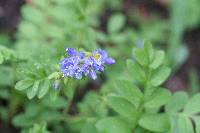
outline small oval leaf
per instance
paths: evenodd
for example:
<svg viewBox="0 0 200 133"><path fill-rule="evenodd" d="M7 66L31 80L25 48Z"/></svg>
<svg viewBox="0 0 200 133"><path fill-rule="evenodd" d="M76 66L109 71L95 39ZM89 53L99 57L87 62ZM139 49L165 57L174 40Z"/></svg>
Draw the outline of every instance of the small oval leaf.
<svg viewBox="0 0 200 133"><path fill-rule="evenodd" d="M150 81L153 86L155 86L155 87L160 85L169 77L171 70L169 67L164 66L162 67L161 67L157 70L156 70L152 76L151 81Z"/></svg>
<svg viewBox="0 0 200 133"><path fill-rule="evenodd" d="M170 129L170 124L168 116L165 114L144 114L139 121L139 125L144 128L150 131L161 133L166 132Z"/></svg>
<svg viewBox="0 0 200 133"><path fill-rule="evenodd" d="M33 83L33 80L27 79L23 80L22 80L16 83L15 87L16 89L21 91L26 89L30 87Z"/></svg>
<svg viewBox="0 0 200 133"><path fill-rule="evenodd" d="M130 124L124 120L119 117L109 117L102 119L97 122L96 127L101 133L130 133L132 132L130 127L129 126Z"/></svg>
<svg viewBox="0 0 200 133"><path fill-rule="evenodd" d="M158 51L156 51L154 60L153 61L150 65L149 67L153 69L156 69L157 68L163 63L165 55L164 51L160 50Z"/></svg>
<svg viewBox="0 0 200 133"><path fill-rule="evenodd" d="M155 108L160 107L164 105L170 100L171 96L171 94L169 90L161 88L157 88L157 89L151 97L151 99L146 102L145 105L146 108Z"/></svg>
<svg viewBox="0 0 200 133"><path fill-rule="evenodd" d="M39 99L43 97L48 91L50 86L50 80L46 79L40 86L40 91L39 89L38 97Z"/></svg>
<svg viewBox="0 0 200 133"><path fill-rule="evenodd" d="M116 33L117 32L124 26L125 22L125 17L121 14L116 14L112 16L111 17L108 23L108 29L109 33Z"/></svg>
<svg viewBox="0 0 200 133"><path fill-rule="evenodd" d="M116 87L115 87L120 96L121 96L129 101L137 107L138 106L139 106L141 99L143 96L143 94L140 89L135 86L134 84L129 81L121 80L117 80L115 84Z"/></svg>
<svg viewBox="0 0 200 133"><path fill-rule="evenodd" d="M122 116L129 118L133 118L135 121L135 117L139 114L136 111L136 109L134 105L132 104L127 100L121 97L115 96L108 96L107 100L108 104L111 108Z"/></svg>
<svg viewBox="0 0 200 133"><path fill-rule="evenodd" d="M128 70L132 77L133 77L138 81L142 83L145 82L146 78L145 72L143 70L137 63L135 63L131 60L127 60L127 64Z"/></svg>
<svg viewBox="0 0 200 133"><path fill-rule="evenodd" d="M41 82L37 81L35 83L34 81L33 87L28 89L27 92L27 96L29 99L33 99L31 98L35 97L36 93L37 94L39 87L39 83Z"/></svg>
<svg viewBox="0 0 200 133"><path fill-rule="evenodd" d="M146 52L147 51L142 50L144 49L135 48L134 50L133 48L133 53L134 57L139 64L143 66L147 66L148 62L148 56Z"/></svg>

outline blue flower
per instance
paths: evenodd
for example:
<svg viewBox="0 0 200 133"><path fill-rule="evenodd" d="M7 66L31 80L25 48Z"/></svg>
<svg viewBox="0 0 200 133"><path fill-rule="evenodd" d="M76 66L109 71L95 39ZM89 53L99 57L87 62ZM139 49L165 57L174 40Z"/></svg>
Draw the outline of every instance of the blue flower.
<svg viewBox="0 0 200 133"><path fill-rule="evenodd" d="M90 76L93 80L97 79L97 76L95 71L93 70L91 70L90 75Z"/></svg>
<svg viewBox="0 0 200 133"><path fill-rule="evenodd" d="M107 59L106 57L106 63L107 65L111 65L115 63L115 60L112 58L108 57Z"/></svg>
<svg viewBox="0 0 200 133"><path fill-rule="evenodd" d="M72 48L67 48L66 50L68 57L64 58L60 63L60 67L61 71L62 72L64 77L71 77L73 78L80 79L84 76L88 76L92 78L93 80L97 79L97 72L103 72L104 70L105 64L110 65L114 64L115 62L116 61L112 58L107 56L109 55L107 53L105 50L98 49L92 52L93 53L83 52L78 52Z"/></svg>
<svg viewBox="0 0 200 133"><path fill-rule="evenodd" d="M66 51L69 57L70 55L70 57L73 56L74 56L78 53L72 48L67 48Z"/></svg>
<svg viewBox="0 0 200 133"><path fill-rule="evenodd" d="M94 61L97 65L101 65L105 63L105 61L108 57L107 52L103 50L99 49L96 50L92 52L92 57Z"/></svg>

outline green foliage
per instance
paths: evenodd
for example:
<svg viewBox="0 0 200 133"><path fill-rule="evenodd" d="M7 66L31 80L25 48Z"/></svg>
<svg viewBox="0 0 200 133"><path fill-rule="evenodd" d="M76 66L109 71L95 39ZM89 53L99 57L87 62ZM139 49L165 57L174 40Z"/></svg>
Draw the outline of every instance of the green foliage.
<svg viewBox="0 0 200 133"><path fill-rule="evenodd" d="M57 92L55 91L51 91L53 87L55 89L60 89L68 83L62 79L61 80L62 75L58 72L59 68L58 63L62 58L65 48L71 46L76 47L80 47L87 49L92 49L96 47L96 36L93 35L97 32L91 27L99 25L94 21L95 15L99 12L102 2L95 2L95 5L93 0L87 0L83 2L79 0L75 1L71 0L63 1L48 2L48 0L44 0L41 3L36 0L34 0L32 4L25 5L22 9L22 14L23 20L20 24L18 33L17 34L17 39L16 46L18 55L20 60L26 60L18 66L19 73L23 73L23 76L19 76L20 81L16 84L16 89L21 90L27 93L27 97L31 99L35 97L42 98L47 94L52 95L52 99L56 98ZM27 80L31 80L32 82L30 86L26 85ZM67 93L67 97L69 97L69 93ZM71 99L74 97L70 95ZM29 16L31 12L32 16ZM72 35L72 33L75 34L77 35Z"/></svg>
<svg viewBox="0 0 200 133"><path fill-rule="evenodd" d="M106 99L109 101L107 101L109 106L118 113L122 116L125 117L129 118L134 120L135 118L136 116L137 118L138 113L137 115L136 108L132 105L134 104L132 104L128 101L126 99L115 96L110 96Z"/></svg>
<svg viewBox="0 0 200 133"><path fill-rule="evenodd" d="M133 34L135 37L135 43L139 45L140 45L140 40L145 39L149 40L155 44L159 44L165 47L166 47L167 51L168 62L173 69L173 71L174 71L178 70L179 66L180 68L188 58L189 54L189 51L185 41L183 41L185 36L184 35L185 31L191 30L194 29L199 26L200 19L199 18L200 10L195 6L199 5L199 1L197 0L176 0L174 1L170 1L163 7L168 10L167 11L168 14L167 17L161 12L152 13L152 10L148 10L148 6L143 8L145 8L145 12L141 12L136 9L132 9L132 10L128 12L128 16L133 23L137 25L130 28L133 28Z"/></svg>
<svg viewBox="0 0 200 133"><path fill-rule="evenodd" d="M0 46L0 63L1 65L4 61L9 60L15 60L16 58L15 52L14 51L3 46Z"/></svg>
<svg viewBox="0 0 200 133"><path fill-rule="evenodd" d="M109 133L113 132L118 133L131 133L131 131L128 125L130 125L127 122L120 118L116 117L107 117L109 118L105 118L99 121L98 122L96 125L97 129L101 132L99 133Z"/></svg>
<svg viewBox="0 0 200 133"><path fill-rule="evenodd" d="M29 129L29 132L27 133L50 133L50 132L46 130L46 123L43 123L39 124L34 124L33 128Z"/></svg>
<svg viewBox="0 0 200 133"><path fill-rule="evenodd" d="M196 130L196 133L199 129L198 125L199 123L197 114L200 112L199 105L198 106L199 102L200 99L199 94L197 94L188 99L188 95L184 92L178 92L174 94L174 95L167 105L166 104L165 109L170 118L171 128L171 132L177 131L185 133L187 132L194 133ZM194 129L193 125L193 121L196 126L196 129Z"/></svg>
<svg viewBox="0 0 200 133"><path fill-rule="evenodd" d="M15 87L17 90L21 90L28 89L33 83L33 81L31 80L22 80L18 82Z"/></svg>
<svg viewBox="0 0 200 133"><path fill-rule="evenodd" d="M97 116L98 119L98 117L102 118L100 117L105 117L108 113L108 111L104 102L103 103L100 94L99 96L96 92L90 91L92 92L87 93L87 95L86 95L81 103L79 103L78 107L81 115L89 117Z"/></svg>
<svg viewBox="0 0 200 133"><path fill-rule="evenodd" d="M115 112L112 112L112 117L117 117L124 118L120 121L124 122L125 119L129 123L130 127L126 127L128 130L136 132L145 132L166 133L164 132L172 133L176 132L180 133L184 132L191 133L199 131L199 122L198 115L200 111L199 106L200 95L196 94L189 99L187 94L184 92L178 92L172 95L170 91L159 86L169 77L170 69L164 65L164 52L159 50L154 50L149 42L144 42L144 48L135 48L133 51L134 61L130 60L131 59L127 60L127 65L129 72L131 78L132 76L133 81L125 80L120 79L115 81L115 87L114 94L109 94L106 99L108 106ZM110 122L108 125L107 123L111 118L107 117L97 122L97 127L100 132L111 132L110 130L115 127L119 127L117 123ZM119 133L123 133L124 131L117 128ZM161 112L160 111L164 106L165 110ZM158 59L156 55L163 56ZM196 126L192 126L194 122ZM123 127L120 128L123 129Z"/></svg>
<svg viewBox="0 0 200 133"><path fill-rule="evenodd" d="M40 66L34 65L38 68L35 68L31 70L21 70L21 72L23 71L25 77L24 79L17 82L15 87L17 90L24 91L27 93L27 97L30 99L34 98L36 95L39 99L40 98L44 97L47 93L49 89L49 88L53 88L51 86L52 82L56 81L59 75L54 75L54 77L52 77L52 80L55 80L51 82L49 78L48 77L47 72L48 74L47 70L45 70L44 66ZM35 69L37 70L34 70Z"/></svg>
<svg viewBox="0 0 200 133"><path fill-rule="evenodd" d="M61 98L58 98L54 101L49 100L49 98L46 98L41 101L36 101L28 102L25 107L25 112L19 113L21 114L16 115L12 121L12 122L14 126L26 129L30 127L35 123L38 123L42 121L45 121L49 123L54 123L52 122L58 123L63 120L62 112L61 114L59 111L59 109L62 109L68 106L68 101L67 103L66 99L59 97ZM38 105L39 103L39 107Z"/></svg>
<svg viewBox="0 0 200 133"><path fill-rule="evenodd" d="M154 69L158 68L163 62L165 55L163 51L157 51L155 54L155 59L154 60L150 65L151 68Z"/></svg>
<svg viewBox="0 0 200 133"><path fill-rule="evenodd" d="M133 85L130 81L123 80L119 80L117 81L116 82L116 87L115 87L117 92L120 96L121 97L122 97L130 102L136 106L134 107L138 107L141 100L143 96L143 94L140 89Z"/></svg>
<svg viewBox="0 0 200 133"><path fill-rule="evenodd" d="M108 32L113 33L119 32L125 24L125 19L123 15L121 14L117 14L112 16L111 17L108 23Z"/></svg>
<svg viewBox="0 0 200 133"><path fill-rule="evenodd" d="M159 89L154 91L154 95L153 93L151 100L150 98L149 101L146 102L144 106L146 107L144 108L159 108L164 105L170 100L171 96L171 94L169 90L163 88L159 88Z"/></svg>
<svg viewBox="0 0 200 133"><path fill-rule="evenodd" d="M107 95L106 101L108 105L113 111L118 114L112 114L116 117L121 117L129 122L131 126L128 128L127 126L127 130L133 131L138 130L137 128L138 126L144 130L148 130L150 132L166 132L170 131L170 118L167 113L160 113L159 110L168 103L171 99L171 92L166 89L159 87L169 76L170 72L170 68L166 67L163 63L164 63L164 52L159 50L154 50L150 42L144 41L144 48L133 48L133 54L135 61L131 60L127 60L127 65L129 72L130 76L135 80L133 81L121 80L116 80L114 94ZM120 127L115 123L111 122L105 126L100 123L106 123L108 118L104 118L97 123L98 130L102 132L105 130L105 132L111 132L112 127ZM117 128L119 133L125 133ZM163 57L158 58L158 55Z"/></svg>
<svg viewBox="0 0 200 133"><path fill-rule="evenodd" d="M44 96L48 91L48 90L50 87L50 81L49 79L45 79L41 81L35 81L32 79L25 79L27 80L22 80L15 84L17 85L15 87L16 89L21 91L26 90L27 94L27 96L30 100L31 99L37 95L37 96L39 99L43 97L44 97Z"/></svg>
<svg viewBox="0 0 200 133"><path fill-rule="evenodd" d="M159 68L153 72L151 81L150 81L153 86L155 87L161 85L169 76L170 72L170 68L169 68L165 66Z"/></svg>
<svg viewBox="0 0 200 133"><path fill-rule="evenodd" d="M4 46L0 46L0 64L4 63L0 68L0 99L6 100L6 105L0 108L0 118L5 121L12 119L12 124L16 127L28 132L28 129L34 125L34 123L39 123L42 121L46 121L48 126L52 125L51 130L60 133L73 130L70 124L73 123L71 117L68 113L70 109L76 90L80 86L84 86L88 83L88 79L78 81L62 78L62 75L59 71L59 62L65 55L65 48L72 47L79 49L93 50L97 48L96 35L99 32L94 28L99 26L99 22L97 19L103 7L103 1L87 0L81 1L83 0L58 0L54 1L48 0L32 0L31 2L27 2L21 9L21 15L22 17L16 32L16 43L8 48ZM46 132L44 124L36 124L29 132ZM94 116L106 115L106 109L104 109L102 105ZM90 105L92 103L83 102L86 110L91 106L95 109L96 102ZM87 132L87 126L83 126L77 131ZM7 41L0 35L0 42L7 45ZM88 112L88 117L91 117L92 111ZM100 96L94 96L94 100ZM84 110L81 114L85 115ZM59 123L64 123L63 125Z"/></svg>
<svg viewBox="0 0 200 133"><path fill-rule="evenodd" d="M21 7L21 18L15 36L15 40L12 46L12 39L6 34L0 34L0 105L0 121L13 127L17 128L23 133L104 133L200 133L200 107L199 103L200 99L200 95L198 92L198 75L196 71L191 71L190 76L191 96L184 92L177 92L173 94L166 88L163 85L170 75L171 70L166 64L172 67L172 71L176 71L184 63L188 56L188 49L183 43L183 36L185 31L199 26L200 16L199 0L182 0L170 1L169 5L164 6L169 12L169 16L165 17L151 12L145 17L140 14L146 14L142 6L142 13L140 7L135 12L132 9L124 10L128 4L121 0L31 0ZM97 81L92 81L88 79L76 80L69 78L64 78L59 69L59 61L63 59L65 55L65 48L73 47L79 50L93 50L96 48L101 47L107 50L109 54L116 59L116 63L112 68L105 68L105 72ZM141 41L145 38L151 41L159 47L166 49L167 53L162 50L156 50L149 41ZM166 44L162 46L156 44Z"/></svg>
<svg viewBox="0 0 200 133"><path fill-rule="evenodd" d="M128 70L131 75L134 75L135 79L140 82L144 82L146 80L146 76L144 71L142 69L139 64L137 64L130 60L127 60L127 64Z"/></svg>
<svg viewBox="0 0 200 133"><path fill-rule="evenodd" d="M139 125L144 128L154 132L164 132L168 131L170 127L169 120L168 116L165 114L145 114L140 118L139 123Z"/></svg>

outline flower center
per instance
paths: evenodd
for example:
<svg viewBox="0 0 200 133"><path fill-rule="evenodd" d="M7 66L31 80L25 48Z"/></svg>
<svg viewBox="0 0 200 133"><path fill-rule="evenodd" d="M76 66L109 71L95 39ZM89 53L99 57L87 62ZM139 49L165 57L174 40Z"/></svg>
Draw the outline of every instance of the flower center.
<svg viewBox="0 0 200 133"><path fill-rule="evenodd" d="M95 53L94 56L95 61L96 60L100 60L101 59L101 55L99 53Z"/></svg>

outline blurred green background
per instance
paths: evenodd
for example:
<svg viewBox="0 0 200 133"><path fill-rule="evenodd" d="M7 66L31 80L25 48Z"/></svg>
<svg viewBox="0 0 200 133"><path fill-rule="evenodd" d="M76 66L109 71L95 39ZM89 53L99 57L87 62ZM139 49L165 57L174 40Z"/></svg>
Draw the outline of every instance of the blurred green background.
<svg viewBox="0 0 200 133"><path fill-rule="evenodd" d="M154 46L165 50L167 55L166 64L172 67L173 73L164 86L174 92L180 90L185 90L191 95L199 91L199 85L200 63L199 59L200 53L200 0L0 0L0 101L0 133L16 133L21 132L40 133L46 133L48 128L51 132L60 133L75 133L79 132L84 133L95 132L91 123L102 117L106 116L108 112L106 106L102 101L101 97L112 91L113 85L113 81L118 78L132 80L127 74L125 66L125 60L129 58L133 58L131 52L133 47L142 47L144 40L150 40ZM18 80L25 79L32 77L36 80L47 77L53 73L59 70L58 62L65 56L65 47L72 47L91 51L99 47L107 50L111 57L115 58L117 62L113 67L107 68L104 74L100 75L98 80L92 81L87 78L81 81L68 81L68 84L60 83L60 90L56 91L53 87L59 80L52 80L50 89L47 91L50 93L40 100L33 96L35 100L29 100L24 93L14 89L15 84ZM53 99L57 96L56 100L50 101L49 98Z"/></svg>

